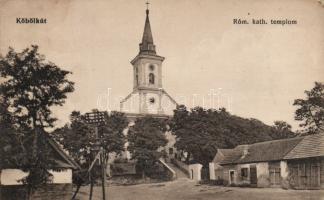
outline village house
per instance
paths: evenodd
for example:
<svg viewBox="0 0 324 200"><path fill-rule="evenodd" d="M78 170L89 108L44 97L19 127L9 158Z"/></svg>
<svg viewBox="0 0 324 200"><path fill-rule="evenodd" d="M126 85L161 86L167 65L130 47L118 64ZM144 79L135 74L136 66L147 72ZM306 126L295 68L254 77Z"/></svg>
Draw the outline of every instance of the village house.
<svg viewBox="0 0 324 200"><path fill-rule="evenodd" d="M213 160L209 165L210 173L210 179L225 185L238 186L267 187L278 187L298 189L324 189L324 133L319 134L280 140L275 140L245 145L240 145L232 149L219 149Z"/></svg>
<svg viewBox="0 0 324 200"><path fill-rule="evenodd" d="M80 169L79 165L69 157L55 141L48 137L47 141L51 149L51 154L54 159L56 164L55 168L48 171L52 175L51 182L37 189L33 195L33 199L38 200L44 199L53 200L70 200L72 195L72 178L73 170L77 170ZM20 180L28 175L28 173L16 168L2 165L0 171L0 199L7 200L15 200L19 199L22 200L27 199L27 194L24 186ZM55 169L60 169L59 171Z"/></svg>

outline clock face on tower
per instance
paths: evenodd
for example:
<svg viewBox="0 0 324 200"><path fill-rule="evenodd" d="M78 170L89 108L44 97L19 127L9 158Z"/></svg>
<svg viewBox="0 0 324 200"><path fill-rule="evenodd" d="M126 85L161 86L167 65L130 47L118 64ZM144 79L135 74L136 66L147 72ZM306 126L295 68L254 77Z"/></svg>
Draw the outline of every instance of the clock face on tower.
<svg viewBox="0 0 324 200"><path fill-rule="evenodd" d="M152 97L149 99L149 103L154 104L155 103L155 99L156 98Z"/></svg>
<svg viewBox="0 0 324 200"><path fill-rule="evenodd" d="M149 113L156 113L158 111L159 105L159 98L158 94L152 93L147 93L146 103L147 107Z"/></svg>

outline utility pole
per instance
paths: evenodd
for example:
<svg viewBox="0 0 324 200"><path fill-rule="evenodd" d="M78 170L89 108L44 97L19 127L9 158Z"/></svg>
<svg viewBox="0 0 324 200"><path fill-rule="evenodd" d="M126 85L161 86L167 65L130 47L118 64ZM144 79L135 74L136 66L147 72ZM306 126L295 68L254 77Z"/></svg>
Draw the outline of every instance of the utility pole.
<svg viewBox="0 0 324 200"><path fill-rule="evenodd" d="M95 111L84 114L86 123L93 125L95 130L96 143L95 148L95 152L99 152L98 153L90 167L89 170L91 184L89 200L93 199L92 198L93 188L93 177L91 177L91 171L93 166L97 160L98 158L100 161L101 168L102 196L102 200L106 200L106 193L105 189L106 177L106 166L105 151L102 145L101 145L99 136L98 127L100 125L105 124L105 112Z"/></svg>

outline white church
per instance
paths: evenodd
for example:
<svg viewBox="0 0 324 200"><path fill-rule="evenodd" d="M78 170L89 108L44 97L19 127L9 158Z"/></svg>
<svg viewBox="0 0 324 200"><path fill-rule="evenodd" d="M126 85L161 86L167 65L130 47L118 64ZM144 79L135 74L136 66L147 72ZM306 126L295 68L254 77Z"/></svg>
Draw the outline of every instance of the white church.
<svg viewBox="0 0 324 200"><path fill-rule="evenodd" d="M131 62L133 69L133 91L125 98L120 103L120 111L126 113L128 118L134 118L149 115L154 117L165 118L172 116L173 112L177 105L176 101L163 89L162 82L162 63L165 58L156 54L156 47L154 43L149 18L149 11L147 8L146 13L146 18L142 41L139 45L139 53Z"/></svg>
<svg viewBox="0 0 324 200"><path fill-rule="evenodd" d="M165 58L156 54L156 47L154 43L149 18L149 11L147 7L146 12L146 19L141 43L139 45L139 52L137 56L130 61L133 67L133 91L120 102L120 111L125 113L130 122L130 126L138 117L150 116L156 118L168 119L173 116L173 112L176 108L178 104L165 90L162 85L162 64ZM185 177L189 176L191 179L200 180L200 171L202 166L199 164L189 165L179 162L177 166L170 162L171 159L175 157L176 151L174 145L176 140L175 136L170 133L172 132L166 132L166 137L168 140L168 144L162 148L168 155L164 160L160 160L174 175L176 177ZM126 157L130 160L130 154L126 150ZM183 173L184 170L188 173Z"/></svg>

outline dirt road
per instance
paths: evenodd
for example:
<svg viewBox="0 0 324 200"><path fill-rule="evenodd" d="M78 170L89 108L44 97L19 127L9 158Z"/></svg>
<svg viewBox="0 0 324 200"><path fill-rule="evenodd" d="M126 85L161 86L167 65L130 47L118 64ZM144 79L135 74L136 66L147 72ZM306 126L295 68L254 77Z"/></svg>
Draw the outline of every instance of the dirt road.
<svg viewBox="0 0 324 200"><path fill-rule="evenodd" d="M144 184L129 186L111 186L107 187L107 200L230 200L234 199L247 200L255 200L259 199L266 200L319 200L324 200L324 191L314 190L308 191L306 190L302 191L277 189L275 188L247 188L225 187L202 185L197 184L197 183L186 178L180 178L171 182L148 184ZM78 196L78 200L88 200L89 187L83 187ZM101 200L101 187L95 187L93 200Z"/></svg>

